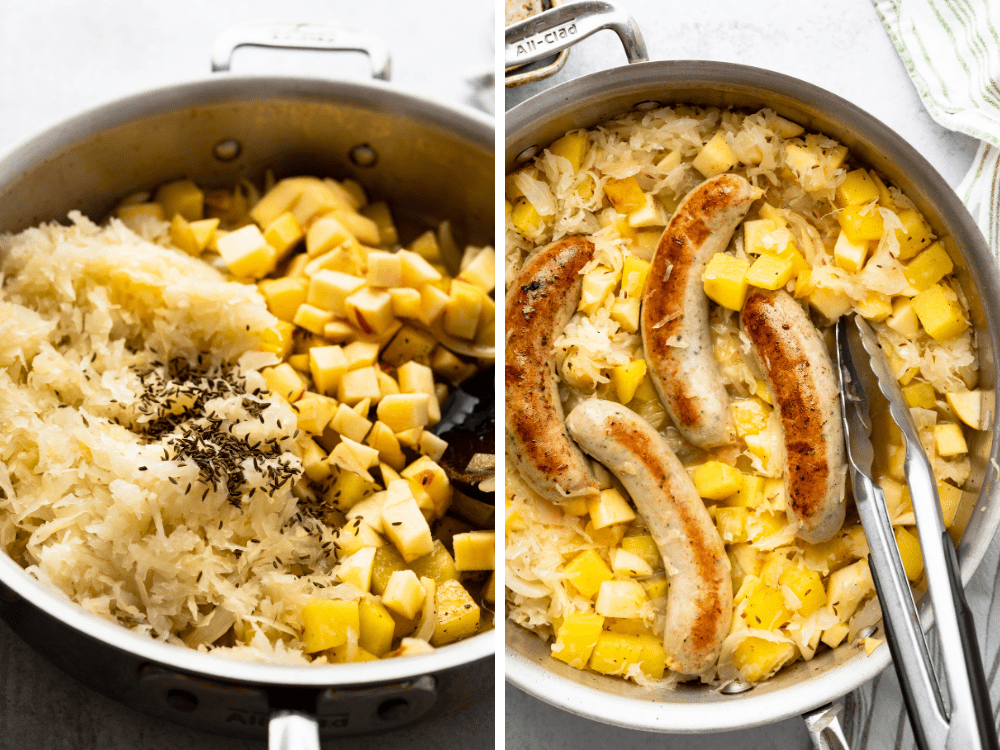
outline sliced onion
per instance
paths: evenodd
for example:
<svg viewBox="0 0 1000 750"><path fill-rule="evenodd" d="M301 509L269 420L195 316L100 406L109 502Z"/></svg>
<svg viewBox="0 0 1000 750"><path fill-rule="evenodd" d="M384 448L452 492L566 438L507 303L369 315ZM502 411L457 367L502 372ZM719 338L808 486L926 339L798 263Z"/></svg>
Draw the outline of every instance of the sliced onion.
<svg viewBox="0 0 1000 750"><path fill-rule="evenodd" d="M425 641L429 642L434 632L437 625L436 590L436 584L434 580L426 577L421 577L420 582L424 589L425 595L422 613L419 625L417 630L413 637Z"/></svg>

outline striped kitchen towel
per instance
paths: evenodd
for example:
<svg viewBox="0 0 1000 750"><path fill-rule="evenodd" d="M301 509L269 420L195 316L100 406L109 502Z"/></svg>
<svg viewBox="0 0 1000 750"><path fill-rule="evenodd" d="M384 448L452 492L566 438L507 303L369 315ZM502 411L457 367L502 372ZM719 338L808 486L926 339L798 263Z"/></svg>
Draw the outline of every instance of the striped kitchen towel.
<svg viewBox="0 0 1000 750"><path fill-rule="evenodd" d="M994 254L1000 260L1000 87L1000 0L873 0L874 6L931 116L944 127L981 140L974 164L957 190L982 230ZM845 733L853 750L909 749L915 747L895 672L891 669L847 698L841 719ZM1000 544L993 545L965 591L974 615L990 691L991 704L996 718L1000 705ZM932 658L939 662L940 656L932 633Z"/></svg>

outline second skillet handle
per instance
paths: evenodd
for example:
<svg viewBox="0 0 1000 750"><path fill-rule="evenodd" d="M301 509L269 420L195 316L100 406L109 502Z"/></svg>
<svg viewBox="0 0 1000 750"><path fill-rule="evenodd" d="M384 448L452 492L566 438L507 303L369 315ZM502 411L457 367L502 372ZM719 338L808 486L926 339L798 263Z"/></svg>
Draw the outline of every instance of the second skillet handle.
<svg viewBox="0 0 1000 750"><path fill-rule="evenodd" d="M350 51L360 52L367 55L371 63L373 78L389 81L391 66L388 48L380 38L370 32L327 24L284 22L248 22L227 29L216 38L212 51L212 72L226 71L230 69L232 55L238 47L250 46L305 50Z"/></svg>
<svg viewBox="0 0 1000 750"><path fill-rule="evenodd" d="M643 36L633 18L613 0L571 0L563 4L505 28L505 69L517 67L548 57L570 47L600 30L611 29L619 36L630 63L646 61L648 56Z"/></svg>
<svg viewBox="0 0 1000 750"><path fill-rule="evenodd" d="M271 715L268 724L268 744L269 750L320 750L319 723L316 717L294 711L278 711Z"/></svg>

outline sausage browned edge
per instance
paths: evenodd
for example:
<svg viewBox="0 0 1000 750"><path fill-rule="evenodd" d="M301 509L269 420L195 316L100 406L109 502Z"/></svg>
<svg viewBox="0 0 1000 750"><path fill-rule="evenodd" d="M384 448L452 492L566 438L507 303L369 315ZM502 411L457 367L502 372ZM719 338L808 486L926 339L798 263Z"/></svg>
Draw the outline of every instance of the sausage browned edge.
<svg viewBox="0 0 1000 750"><path fill-rule="evenodd" d="M663 438L642 418L624 406L604 400L591 399L574 408L566 421L569 431L582 448L616 475L630 494L662 556L669 574L664 643L668 667L688 676L700 674L715 665L731 624L733 599L730 563L720 536L689 475Z"/></svg>
<svg viewBox="0 0 1000 750"><path fill-rule="evenodd" d="M728 398L714 355L709 328L708 300L703 287L703 275L710 257L726 249L734 232L761 191L739 175L723 174L705 181L691 191L679 205L660 238L651 265L641 311L641 328L644 352L654 383L673 422L684 438L696 446L706 448L729 444L734 438ZM674 338L679 347L667 342Z"/></svg>
<svg viewBox="0 0 1000 750"><path fill-rule="evenodd" d="M784 289L775 292L751 288L741 313L742 326L752 344L752 353L764 375L779 414L783 435L787 515L799 524L797 536L811 544L826 541L839 531L844 521L846 464L838 385L835 371L823 339L801 306Z"/></svg>
<svg viewBox="0 0 1000 750"><path fill-rule="evenodd" d="M505 390L506 448L517 469L531 487L548 500L555 502L596 494L598 486L588 461L567 434L556 374L553 344L577 308L582 290L581 270L594 256L594 244L580 237L571 237L552 244L529 257L507 293L505 317Z"/></svg>

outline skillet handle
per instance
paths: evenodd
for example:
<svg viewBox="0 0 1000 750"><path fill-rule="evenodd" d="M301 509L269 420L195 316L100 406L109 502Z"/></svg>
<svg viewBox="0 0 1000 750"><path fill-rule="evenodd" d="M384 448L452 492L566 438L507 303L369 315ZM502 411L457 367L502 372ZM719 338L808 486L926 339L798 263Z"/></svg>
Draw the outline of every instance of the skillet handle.
<svg viewBox="0 0 1000 750"><path fill-rule="evenodd" d="M317 717L299 712L282 710L272 714L268 723L268 744L269 750L320 750L319 725Z"/></svg>
<svg viewBox="0 0 1000 750"><path fill-rule="evenodd" d="M850 750L849 746L839 721L839 715L844 706L843 700L838 700L803 715L806 726L810 734L813 750Z"/></svg>
<svg viewBox="0 0 1000 750"><path fill-rule="evenodd" d="M370 59L373 78L388 81L390 76L391 64L388 48L380 38L367 31L326 24L286 22L248 22L227 29L216 38L212 50L212 72L229 71L233 53L238 47L249 46L303 50L354 51L364 53Z"/></svg>
<svg viewBox="0 0 1000 750"><path fill-rule="evenodd" d="M648 61L648 54L642 34L633 18L614 0L569 0L563 4L507 27L505 31L505 69L515 68L550 56L572 46L578 42L603 29L611 29L617 34L623 45L630 63Z"/></svg>

